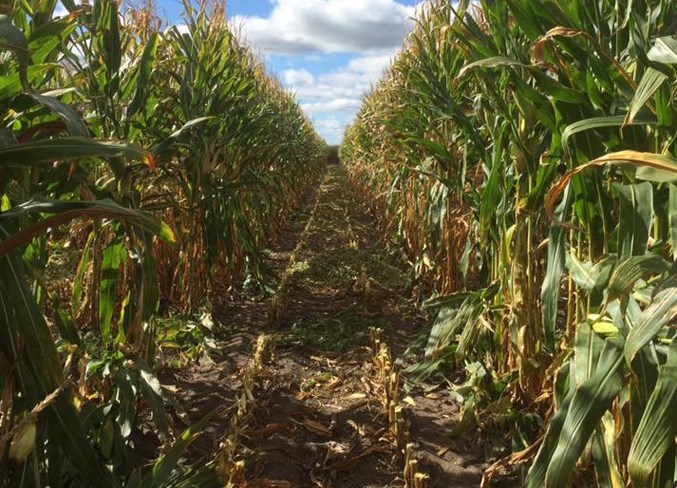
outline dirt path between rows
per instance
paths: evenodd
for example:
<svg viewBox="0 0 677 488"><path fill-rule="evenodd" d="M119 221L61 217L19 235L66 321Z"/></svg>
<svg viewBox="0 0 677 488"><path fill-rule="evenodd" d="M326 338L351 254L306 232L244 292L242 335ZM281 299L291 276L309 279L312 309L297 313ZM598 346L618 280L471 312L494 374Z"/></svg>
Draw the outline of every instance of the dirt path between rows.
<svg viewBox="0 0 677 488"><path fill-rule="evenodd" d="M375 361L371 329L378 328L391 350L399 352L424 328L425 320L404 294L405 276L388 258L374 221L349 187L343 168L331 166L315 193L311 195L268 253L268 264L280 277L274 298L254 300L238 294L216 304L214 317L223 338L210 356L191 368L168 370L161 375L162 382L181 400L193 422L214 409L234 404L258 337L269 336L268 354L256 378L247 410L237 428L237 440L233 455L241 468L234 486L261 487L405 487L403 446L397 442L389 416L382 371ZM411 396L397 405L406 442L411 442L419 470L430 478L419 486L437 487L478 487L485 466L480 447L451 439L444 434L458 422L459 406L444 395L432 393ZM210 421L205 434L189 450L188 462L216 453L232 425L235 406Z"/></svg>

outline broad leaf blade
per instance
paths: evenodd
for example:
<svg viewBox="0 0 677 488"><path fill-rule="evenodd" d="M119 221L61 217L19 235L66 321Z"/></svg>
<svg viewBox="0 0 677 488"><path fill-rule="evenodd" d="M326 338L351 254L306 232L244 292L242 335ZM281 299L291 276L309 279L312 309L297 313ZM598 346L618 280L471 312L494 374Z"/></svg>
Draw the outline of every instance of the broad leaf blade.
<svg viewBox="0 0 677 488"><path fill-rule="evenodd" d="M631 292L636 282L644 276L660 274L669 270L671 266L660 256L648 254L643 256L633 256L624 260L616 267L611 276L606 292L608 302L621 297Z"/></svg>
<svg viewBox="0 0 677 488"><path fill-rule="evenodd" d="M18 167L64 160L70 160L91 157L111 158L122 157L142 160L151 166L154 164L151 154L141 147L134 144L111 141L97 140L79 137L65 137L52 139L34 141L11 148L0 149L0 167Z"/></svg>
<svg viewBox="0 0 677 488"><path fill-rule="evenodd" d="M558 441L546 473L545 486L549 488L568 486L572 477L575 465L601 418L623 385L623 378L622 371L623 357L621 348L610 342L606 341L594 374L587 380L575 389Z"/></svg>
<svg viewBox="0 0 677 488"><path fill-rule="evenodd" d="M673 36L666 36L657 39L654 45L647 54L647 57L652 61L664 64L677 64L677 39Z"/></svg>
<svg viewBox="0 0 677 488"><path fill-rule="evenodd" d="M677 410L677 339L673 339L669 348L667 362L661 367L657 384L651 395L639 425L633 439L628 459L629 472L634 486L648 486L656 467L668 449L677 433L677 424L674 417ZM637 381L643 381L640 377Z"/></svg>
<svg viewBox="0 0 677 488"><path fill-rule="evenodd" d="M632 124L638 112L640 111L653 95L668 78L668 76L661 72L650 67L645 71L634 96L630 104L628 112L624 121L624 125Z"/></svg>
<svg viewBox="0 0 677 488"><path fill-rule="evenodd" d="M630 364L639 350L656 337L663 327L669 323L677 317L677 278L673 277L664 283L655 296L651 304L642 312L636 325L629 333L625 346L625 356L628 363Z"/></svg>

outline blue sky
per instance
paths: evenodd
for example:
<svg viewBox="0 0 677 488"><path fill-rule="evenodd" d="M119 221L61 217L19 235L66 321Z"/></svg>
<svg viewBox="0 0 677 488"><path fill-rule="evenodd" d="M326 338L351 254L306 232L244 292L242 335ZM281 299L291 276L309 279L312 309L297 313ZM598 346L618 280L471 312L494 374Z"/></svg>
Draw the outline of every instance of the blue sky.
<svg viewBox="0 0 677 488"><path fill-rule="evenodd" d="M227 14L233 25L240 29L245 39L264 61L270 73L278 77L285 87L294 92L318 131L331 145L339 143L345 127L354 117L360 105L360 97L377 81L385 66L402 45L402 41L413 25L414 6L420 2L416 0L227 0ZM157 0L158 14L180 24L181 3L177 0Z"/></svg>

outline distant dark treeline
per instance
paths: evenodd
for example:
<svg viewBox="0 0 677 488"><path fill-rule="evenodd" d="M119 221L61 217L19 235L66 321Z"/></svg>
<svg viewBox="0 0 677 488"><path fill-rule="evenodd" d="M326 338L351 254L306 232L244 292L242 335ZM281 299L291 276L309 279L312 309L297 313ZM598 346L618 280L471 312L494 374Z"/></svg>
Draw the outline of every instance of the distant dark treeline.
<svg viewBox="0 0 677 488"><path fill-rule="evenodd" d="M334 165L339 164L340 161L339 156L339 147L337 146L329 146L328 150L327 159L327 164Z"/></svg>

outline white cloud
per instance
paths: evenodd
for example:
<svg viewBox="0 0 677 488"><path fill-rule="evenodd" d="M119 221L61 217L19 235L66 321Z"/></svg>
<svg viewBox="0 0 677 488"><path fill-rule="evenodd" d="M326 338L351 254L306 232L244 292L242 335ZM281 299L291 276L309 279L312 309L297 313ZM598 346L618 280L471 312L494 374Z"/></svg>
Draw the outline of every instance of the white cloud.
<svg viewBox="0 0 677 488"><path fill-rule="evenodd" d="M339 143L348 124L350 119L335 117L329 117L331 118L326 118L315 120L314 123L315 128L320 135L330 144L335 145Z"/></svg>
<svg viewBox="0 0 677 488"><path fill-rule="evenodd" d="M397 51L393 50L387 54L369 55L357 57L351 60L346 64L333 71L316 75L305 69L287 69L282 72L280 78L284 86L293 91L301 102L301 106L313 122L319 134L323 136L330 144L338 144L345 128L358 110L361 104L361 97L366 92L377 82L385 68Z"/></svg>
<svg viewBox="0 0 677 488"><path fill-rule="evenodd" d="M328 102L332 100L351 99L356 100L376 83L394 55L396 51L393 50L389 55L363 56L352 59L345 65L335 70L315 76L306 69L292 69L284 70L281 75L282 83L297 94L301 101Z"/></svg>
<svg viewBox="0 0 677 488"><path fill-rule="evenodd" d="M302 87L314 85L315 79L314 75L305 69L288 69L283 72L281 81L288 87Z"/></svg>
<svg viewBox="0 0 677 488"><path fill-rule="evenodd" d="M360 106L360 102L359 99L349 98L337 98L335 99L324 102L302 103L301 106L310 115L316 114L331 113L338 111L343 111L354 112L358 110Z"/></svg>
<svg viewBox="0 0 677 488"><path fill-rule="evenodd" d="M351 60L348 65L349 70L361 73L368 75L372 79L377 80L381 75L386 66L388 65L399 49L399 44L397 49L387 53L379 55L365 56L359 57Z"/></svg>
<svg viewBox="0 0 677 488"><path fill-rule="evenodd" d="M389 49L399 46L413 24L411 19L416 8L400 4L394 0L273 0L273 10L267 18L234 16L231 23L241 27L243 36L253 45L267 53L280 54L293 54L319 52L365 52Z"/></svg>
<svg viewBox="0 0 677 488"><path fill-rule="evenodd" d="M238 16L231 18L231 23L244 39L249 42L255 52L263 54L267 58L282 56L292 69L283 70L279 76L283 85L294 92L319 133L331 144L337 144L361 105L361 97L375 84L413 26L416 7L404 5L396 0L272 0L272 9L268 17ZM321 55L333 53L349 54L355 56L345 64L328 72L320 73L312 69L313 61L323 61Z"/></svg>

